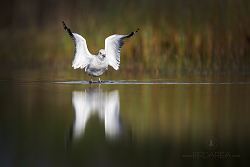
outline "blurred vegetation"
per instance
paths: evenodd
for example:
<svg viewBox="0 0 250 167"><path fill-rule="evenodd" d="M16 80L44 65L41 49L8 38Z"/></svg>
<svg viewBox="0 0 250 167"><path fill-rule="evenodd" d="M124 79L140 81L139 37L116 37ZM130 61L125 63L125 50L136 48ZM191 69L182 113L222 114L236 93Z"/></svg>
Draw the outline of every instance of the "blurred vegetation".
<svg viewBox="0 0 250 167"><path fill-rule="evenodd" d="M104 47L104 39L111 34L118 33L124 34L132 31L138 27L142 30L137 35L126 44L122 50L121 63L121 72L126 74L135 73L140 74L145 73L157 76L192 74L244 73L245 74L250 72L250 0L208 0L204 1L196 0L160 0L156 1L152 0L124 1L107 0L103 1L97 0L88 0L84 1L78 0L69 1L63 0L26 0L20 1L16 0L4 1L4 8L1 12L0 37L1 50L0 51L1 65L2 69L51 69L61 71L71 70L71 64L73 53L73 44L71 40L65 33L61 25L61 21L64 20L72 30L81 34L86 38L90 52L95 53L100 49Z"/></svg>

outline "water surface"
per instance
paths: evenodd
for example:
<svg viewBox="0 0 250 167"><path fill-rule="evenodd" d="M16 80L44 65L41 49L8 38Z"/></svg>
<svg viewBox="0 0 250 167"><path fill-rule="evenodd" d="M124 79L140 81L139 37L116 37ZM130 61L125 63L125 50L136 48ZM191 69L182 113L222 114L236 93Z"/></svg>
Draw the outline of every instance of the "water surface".
<svg viewBox="0 0 250 167"><path fill-rule="evenodd" d="M153 166L192 165L199 166L219 164L225 166L231 164L241 166L246 165L249 157L249 140L250 84L243 82L210 82L171 82L162 80L160 81L146 81L141 82L133 81L108 84L87 84L83 81L37 82L16 82L2 81L0 91L1 106L0 119L0 166Z"/></svg>

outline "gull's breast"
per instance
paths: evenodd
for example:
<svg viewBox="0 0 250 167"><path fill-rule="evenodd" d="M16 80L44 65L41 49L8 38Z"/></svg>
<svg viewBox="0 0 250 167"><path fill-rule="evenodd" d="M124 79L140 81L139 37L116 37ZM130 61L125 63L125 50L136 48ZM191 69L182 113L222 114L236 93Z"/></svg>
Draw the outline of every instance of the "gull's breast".
<svg viewBox="0 0 250 167"><path fill-rule="evenodd" d="M89 64L86 68L86 72L90 75L97 77L102 75L108 68L108 64L107 66L106 63L102 62L104 63L97 62L93 62Z"/></svg>

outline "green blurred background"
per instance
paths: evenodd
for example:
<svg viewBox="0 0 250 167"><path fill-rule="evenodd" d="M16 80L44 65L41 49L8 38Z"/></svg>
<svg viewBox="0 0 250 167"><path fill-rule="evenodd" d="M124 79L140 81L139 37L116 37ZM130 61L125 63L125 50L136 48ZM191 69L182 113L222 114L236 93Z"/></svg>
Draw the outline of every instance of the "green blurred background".
<svg viewBox="0 0 250 167"><path fill-rule="evenodd" d="M104 48L104 39L108 36L115 33L124 34L131 32L137 28L141 29L138 35L128 41L122 49L121 58L121 68L119 72L112 70L108 71L107 75L122 78L135 78L139 76L143 78L166 78L173 76L225 75L229 76L242 75L247 76L250 71L250 0L140 0L136 1L132 0L121 1L113 0L74 0L70 1L62 0L11 0L1 2L0 19L0 45L1 43L0 56L1 76L7 77L12 75L21 71L30 72L38 71L46 75L53 75L52 78L76 78L87 77L79 71L75 72L71 67L74 47L72 41L67 35L62 28L61 21L64 20L73 31L81 34L86 38L90 52L95 54L100 48Z"/></svg>

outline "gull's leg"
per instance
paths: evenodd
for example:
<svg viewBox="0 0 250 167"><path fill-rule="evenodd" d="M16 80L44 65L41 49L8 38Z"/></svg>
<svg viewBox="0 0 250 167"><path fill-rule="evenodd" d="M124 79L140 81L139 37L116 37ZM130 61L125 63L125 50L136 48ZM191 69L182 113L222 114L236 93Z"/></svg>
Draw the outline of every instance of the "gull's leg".
<svg viewBox="0 0 250 167"><path fill-rule="evenodd" d="M92 76L90 76L90 79L89 84L92 84L93 83Z"/></svg>
<svg viewBox="0 0 250 167"><path fill-rule="evenodd" d="M98 80L99 82L100 84L102 82L100 78L100 76Z"/></svg>

